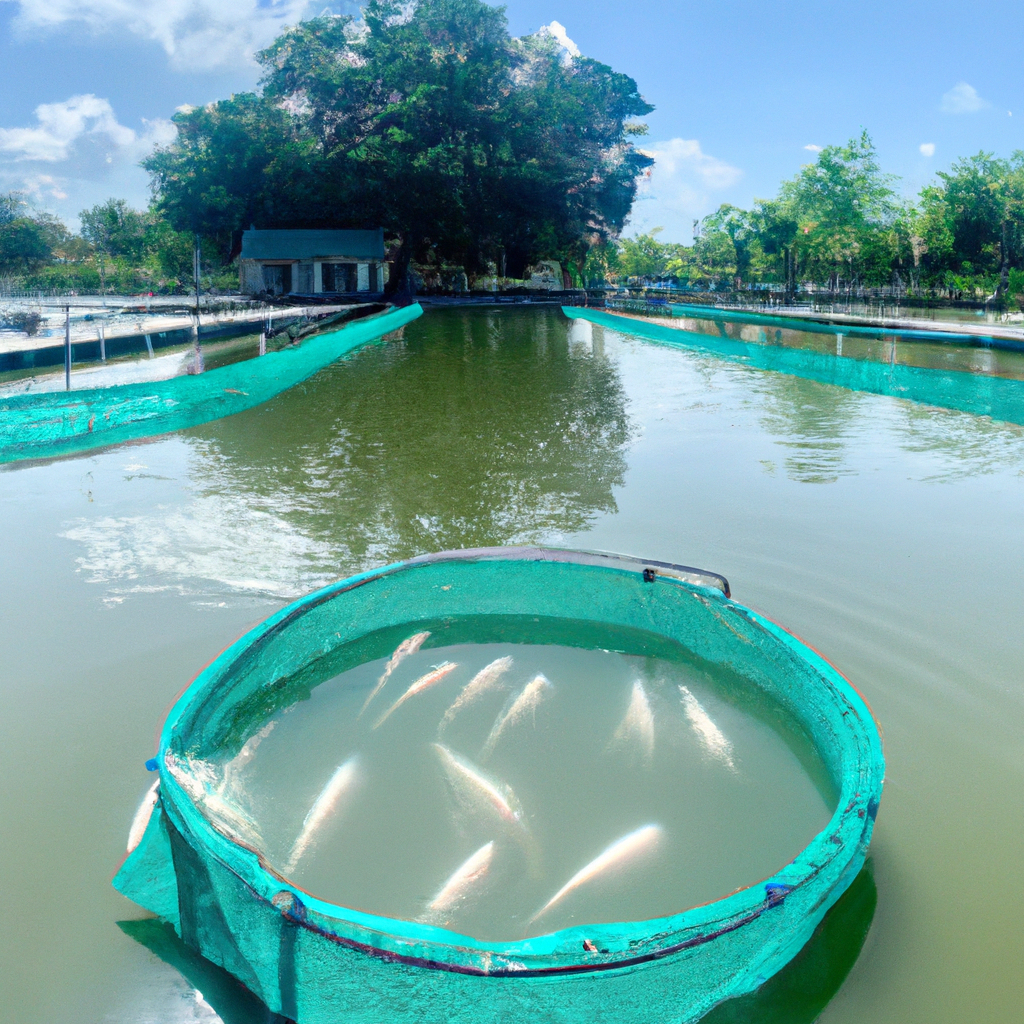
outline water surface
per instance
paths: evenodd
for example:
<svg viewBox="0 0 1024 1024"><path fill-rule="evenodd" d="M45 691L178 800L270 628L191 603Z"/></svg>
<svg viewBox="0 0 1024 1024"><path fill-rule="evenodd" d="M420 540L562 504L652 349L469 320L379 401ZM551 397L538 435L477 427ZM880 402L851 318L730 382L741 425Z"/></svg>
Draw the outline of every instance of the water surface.
<svg viewBox="0 0 1024 1024"><path fill-rule="evenodd" d="M215 1020L202 991L114 922L145 916L110 887L135 808L151 779L143 767L167 708L190 677L240 633L295 595L359 569L425 551L481 544L541 542L599 548L705 567L728 575L736 597L786 624L837 664L866 696L883 727L888 779L871 851L879 902L863 954L821 1019L829 1023L1014 1021L1024 1000L1023 892L1015 880L1024 872L1024 719L1019 632L1024 611L1019 544L1024 531L1024 429L980 418L760 371L565 321L556 310L429 310L397 343L374 346L255 410L163 438L55 463L0 471L0 503L7 540L0 550L0 686L4 712L0 719L0 1018L21 1024Z"/></svg>

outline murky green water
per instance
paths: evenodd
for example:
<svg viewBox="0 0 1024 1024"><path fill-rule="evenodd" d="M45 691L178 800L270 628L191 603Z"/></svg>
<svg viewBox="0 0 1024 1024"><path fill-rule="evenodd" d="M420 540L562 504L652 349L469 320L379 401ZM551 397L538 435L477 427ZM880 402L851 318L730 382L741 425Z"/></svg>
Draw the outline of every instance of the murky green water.
<svg viewBox="0 0 1024 1024"><path fill-rule="evenodd" d="M222 752L174 762L189 788L217 798L200 804L213 824L260 850L270 864L315 896L369 912L442 925L487 941L510 941L582 923L656 918L704 904L768 877L790 860L826 825L834 808L831 792L814 788L827 774L799 727L749 682L696 662L686 651L636 631L594 637L594 628L580 623L579 635L608 646L566 647L554 642L568 624L487 619L491 636L530 635L530 642L452 643L446 636L453 622L409 635L423 647L405 656L401 645L393 662L368 653L380 646L369 638L347 654L358 666L318 683L310 696L249 727L245 747L228 760ZM634 848L547 906L549 899L613 844L642 829ZM621 653L626 641L647 655Z"/></svg>
<svg viewBox="0 0 1024 1024"><path fill-rule="evenodd" d="M1024 994L1021 872L1024 868L1024 722L1019 627L1024 611L1019 546L1024 530L1024 429L764 372L566 322L555 310L433 311L406 329L404 342L370 349L258 409L184 433L64 462L0 472L0 501L6 537L0 553L3 714L0 718L0 1018L20 1023L215 1020L214 1002L228 1021L263 1020L220 975L205 970L152 926L114 924L144 915L109 887L136 805L150 780L143 767L168 704L193 674L237 635L293 595L366 566L432 549L532 541L609 549L707 567L728 575L737 598L779 619L838 664L867 697L883 726L889 777L871 852L879 901L861 958L822 1016L823 1021L1002 1022L1017 1019Z"/></svg>

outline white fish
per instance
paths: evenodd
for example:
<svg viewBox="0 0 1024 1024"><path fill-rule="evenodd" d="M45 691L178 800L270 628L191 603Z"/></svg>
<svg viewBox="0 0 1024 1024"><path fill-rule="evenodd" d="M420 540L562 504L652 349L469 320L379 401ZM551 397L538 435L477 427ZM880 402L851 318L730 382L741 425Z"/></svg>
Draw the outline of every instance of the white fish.
<svg viewBox="0 0 1024 1024"><path fill-rule="evenodd" d="M459 789L468 789L478 797L482 797L487 805L505 821L525 827L522 809L513 791L505 784L488 776L478 767L440 743L433 743L434 747L450 780Z"/></svg>
<svg viewBox="0 0 1024 1024"><path fill-rule="evenodd" d="M450 877L428 906L428 912L425 917L447 914L466 898L467 890L480 881L488 872L493 856L494 842L490 841L470 856Z"/></svg>
<svg viewBox="0 0 1024 1024"><path fill-rule="evenodd" d="M336 769L305 817L302 828L293 846L284 870L289 873L294 871L299 861L306 851L315 833L335 808L341 798L353 788L358 774L358 757L354 755Z"/></svg>
<svg viewBox="0 0 1024 1024"><path fill-rule="evenodd" d="M691 725L707 754L719 760L729 768L734 769L732 753L732 745L686 686L680 685L679 688L685 712Z"/></svg>
<svg viewBox="0 0 1024 1024"><path fill-rule="evenodd" d="M534 713L539 702L553 686L543 674L538 674L521 692L505 713L498 716L481 752L481 757L488 757L492 752L506 727L515 724L530 713Z"/></svg>
<svg viewBox="0 0 1024 1024"><path fill-rule="evenodd" d="M131 853L137 848L143 837L147 828L159 794L159 776L147 791L140 804L134 816L130 827L127 845L127 853Z"/></svg>
<svg viewBox="0 0 1024 1024"><path fill-rule="evenodd" d="M649 765L653 759L654 741L654 718L642 681L637 680L633 683L631 699L626 713L609 743L609 747L622 747L634 743L638 746L644 762Z"/></svg>
<svg viewBox="0 0 1024 1024"><path fill-rule="evenodd" d="M542 908L530 918L529 923L533 923L564 896L602 873L619 866L626 860L647 852L656 845L661 835L661 828L656 825L648 825L640 828L613 843L597 857L574 875Z"/></svg>
<svg viewBox="0 0 1024 1024"><path fill-rule="evenodd" d="M444 731L458 713L485 693L499 686L501 677L512 667L513 661L510 655L494 660L478 672L463 689L455 701L447 710L439 726L439 733Z"/></svg>
<svg viewBox="0 0 1024 1024"><path fill-rule="evenodd" d="M383 687L394 670L406 657L417 652L425 641L430 635L430 631L425 631L413 635L400 643L386 664L384 672L378 681L375 687L366 699L363 705L358 717L362 717L372 700Z"/></svg>
<svg viewBox="0 0 1024 1024"><path fill-rule="evenodd" d="M277 724L276 718L248 739L235 756L223 765L223 779L218 790L222 795L229 791L236 794L240 788L238 776L241 770L250 763L261 742L267 737Z"/></svg>
<svg viewBox="0 0 1024 1024"><path fill-rule="evenodd" d="M457 663L446 661L439 665L433 667L432 671L422 676L412 683L406 691L375 723L372 728L377 730L389 716L408 699L438 683L458 667Z"/></svg>

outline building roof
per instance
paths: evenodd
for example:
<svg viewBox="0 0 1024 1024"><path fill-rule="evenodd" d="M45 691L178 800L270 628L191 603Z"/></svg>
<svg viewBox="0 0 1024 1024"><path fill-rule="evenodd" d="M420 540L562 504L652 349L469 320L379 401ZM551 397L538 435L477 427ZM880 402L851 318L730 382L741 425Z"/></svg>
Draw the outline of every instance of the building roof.
<svg viewBox="0 0 1024 1024"><path fill-rule="evenodd" d="M385 256L383 229L359 230L281 229L251 230L243 231L241 258L261 260L290 259L308 260L330 257L343 257L380 260Z"/></svg>

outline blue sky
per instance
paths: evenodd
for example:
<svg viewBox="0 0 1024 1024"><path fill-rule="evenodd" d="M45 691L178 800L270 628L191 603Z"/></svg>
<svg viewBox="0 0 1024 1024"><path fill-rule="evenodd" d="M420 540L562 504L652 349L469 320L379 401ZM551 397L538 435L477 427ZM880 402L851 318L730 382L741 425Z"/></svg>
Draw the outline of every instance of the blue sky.
<svg viewBox="0 0 1024 1024"><path fill-rule="evenodd" d="M632 231L662 226L664 240L688 241L693 221L726 201L742 206L775 192L780 181L814 158L814 147L844 141L865 127L876 141L884 168L901 176L903 190L910 194L958 157L983 149L1003 155L1024 147L1024 76L1020 54L1024 16L1021 0L976 0L971 4L882 0L773 3L657 0L628 4L613 0L512 0L506 5L511 31L520 36L557 21L580 51L634 77L645 97L657 107L642 145L657 157L655 170L633 212ZM142 207L147 201L147 178L136 164L154 145L172 137L168 119L179 105L202 103L253 87L258 76L250 55L286 25L323 9L322 0L0 0L0 189L19 188L75 226L79 210L116 195Z"/></svg>

